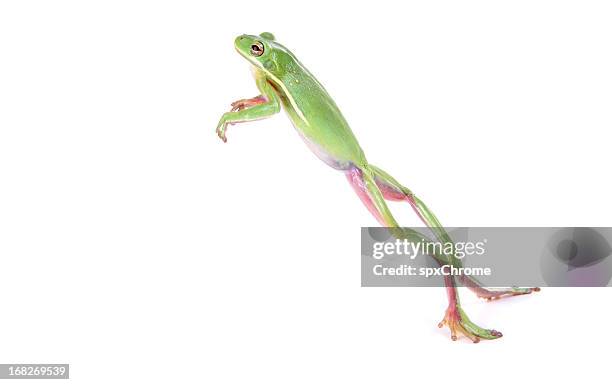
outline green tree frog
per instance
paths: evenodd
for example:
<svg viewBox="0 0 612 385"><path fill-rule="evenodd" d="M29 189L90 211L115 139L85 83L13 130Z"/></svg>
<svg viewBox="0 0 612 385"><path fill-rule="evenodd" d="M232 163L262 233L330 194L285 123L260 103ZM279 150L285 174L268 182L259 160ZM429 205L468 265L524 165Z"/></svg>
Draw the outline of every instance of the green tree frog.
<svg viewBox="0 0 612 385"><path fill-rule="evenodd" d="M363 203L382 226L392 229L394 236L417 242L427 237L413 230L400 227L387 206L386 201L404 201L410 204L418 216L441 242L452 241L436 217L419 198L385 171L369 162L345 118L334 101L322 85L300 62L293 53L277 42L272 34L266 32L259 35L241 35L234 40L235 50L251 64L257 88L261 94L253 98L239 100L231 104L231 110L223 114L216 129L217 134L225 143L227 126L266 118L279 112L282 106L299 134L311 150L326 164L343 173ZM438 326L449 326L452 340L456 340L458 334L462 334L474 342L484 339L495 339L503 336L499 331L479 327L467 317L460 304L457 289L457 279L474 291L479 297L490 299L531 293L539 288L484 288L475 278L467 276L445 276L445 282L449 303L443 319ZM431 255L440 264L462 265L460 260L452 255Z"/></svg>

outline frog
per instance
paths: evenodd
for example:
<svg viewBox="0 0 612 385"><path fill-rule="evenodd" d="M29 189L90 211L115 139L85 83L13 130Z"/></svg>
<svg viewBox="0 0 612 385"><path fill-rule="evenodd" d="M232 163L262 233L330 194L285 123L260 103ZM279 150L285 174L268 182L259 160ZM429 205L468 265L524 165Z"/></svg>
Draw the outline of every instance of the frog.
<svg viewBox="0 0 612 385"><path fill-rule="evenodd" d="M407 202L419 218L431 231L439 242L447 243L453 241L434 213L408 188L400 183L389 173L368 161L362 148L338 106L324 87L290 50L278 42L272 33L264 32L257 35L242 34L234 39L234 48L250 65L255 82L260 94L254 97L237 100L231 104L231 109L222 115L216 127L216 135L227 144L227 130L229 126L268 118L284 110L299 135L311 151L327 165L343 174L359 198L380 225L390 230L395 238L419 242L429 239L426 235L413 229L400 226L386 202ZM536 287L486 288L476 278L467 275L451 276L443 277L448 299L448 306L438 327L448 326L453 342L463 335L476 344L480 339L493 340L502 337L502 333L494 329L483 328L471 321L461 305L457 288L461 284L471 289L478 297L491 300L512 296L529 294L541 290ZM449 265L460 268L463 262L451 253L438 252L430 254L440 266Z"/></svg>

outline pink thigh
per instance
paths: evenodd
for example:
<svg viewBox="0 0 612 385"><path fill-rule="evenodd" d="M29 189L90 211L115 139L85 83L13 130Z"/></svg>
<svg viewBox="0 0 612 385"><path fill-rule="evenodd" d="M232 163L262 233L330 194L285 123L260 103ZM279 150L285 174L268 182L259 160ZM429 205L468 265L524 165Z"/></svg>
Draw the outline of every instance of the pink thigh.
<svg viewBox="0 0 612 385"><path fill-rule="evenodd" d="M357 194L361 200L370 212L378 221L383 227L387 226L384 221L380 213L376 207L373 203L370 197L367 189L363 180L362 171L358 168L354 167L349 169L346 173L347 178L354 190Z"/></svg>

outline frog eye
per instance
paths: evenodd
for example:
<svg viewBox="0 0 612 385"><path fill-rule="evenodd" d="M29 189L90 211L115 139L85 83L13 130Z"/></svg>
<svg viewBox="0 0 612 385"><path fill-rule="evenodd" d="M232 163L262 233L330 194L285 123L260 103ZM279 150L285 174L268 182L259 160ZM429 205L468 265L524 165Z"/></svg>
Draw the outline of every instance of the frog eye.
<svg viewBox="0 0 612 385"><path fill-rule="evenodd" d="M250 49L250 53L254 56L258 56L257 57L261 56L264 52L264 47L262 43L258 41L256 41L251 45Z"/></svg>

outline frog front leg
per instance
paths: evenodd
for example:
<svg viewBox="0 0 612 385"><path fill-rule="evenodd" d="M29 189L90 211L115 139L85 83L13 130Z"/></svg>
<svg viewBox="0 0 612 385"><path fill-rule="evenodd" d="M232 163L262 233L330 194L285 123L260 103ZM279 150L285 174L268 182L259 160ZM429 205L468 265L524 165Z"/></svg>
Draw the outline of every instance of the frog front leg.
<svg viewBox="0 0 612 385"><path fill-rule="evenodd" d="M231 112L240 111L244 109L252 107L256 105L262 104L268 101L267 98L262 95L258 95L258 96L251 98L245 99L241 99L232 103L231 104L231 108L232 106Z"/></svg>
<svg viewBox="0 0 612 385"><path fill-rule="evenodd" d="M264 79L257 79L257 85L262 94L256 97L249 99L242 99L232 103L232 107L231 111L224 113L219 122L216 129L217 135L225 142L227 142L226 134L227 126L233 124L263 119L272 116L280 111L280 103L279 99L271 85Z"/></svg>

